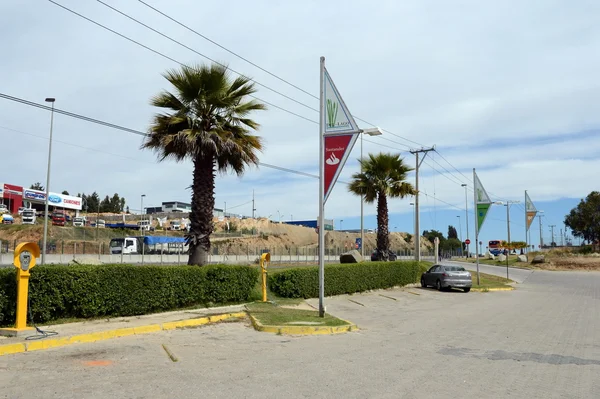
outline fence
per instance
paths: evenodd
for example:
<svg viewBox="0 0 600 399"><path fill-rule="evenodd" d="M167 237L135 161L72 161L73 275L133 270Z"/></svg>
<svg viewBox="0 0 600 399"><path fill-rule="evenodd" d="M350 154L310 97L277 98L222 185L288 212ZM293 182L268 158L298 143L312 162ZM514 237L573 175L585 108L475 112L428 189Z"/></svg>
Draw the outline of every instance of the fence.
<svg viewBox="0 0 600 399"><path fill-rule="evenodd" d="M150 246L149 253L144 253L144 260L141 255L112 255L108 242L73 240L48 241L46 252L51 263L68 263L71 259L82 258L96 258L105 263L183 263L187 262L187 254L183 253L177 254L168 254ZM223 245L213 245L210 254L211 262L238 263L254 263L262 253L269 252L273 263L316 263L318 259L318 250L317 246L291 247L286 248L263 246L237 246L233 248ZM13 240L15 241L0 241L0 264L12 264L12 252L18 244L25 241ZM325 256L327 261L338 261L340 255L349 249L342 247L325 247ZM394 251L400 259L414 258L414 251L409 249L401 249ZM425 257L433 257L433 251L423 250L421 254ZM365 247L365 259L369 259L373 249ZM42 248L41 240L37 243Z"/></svg>

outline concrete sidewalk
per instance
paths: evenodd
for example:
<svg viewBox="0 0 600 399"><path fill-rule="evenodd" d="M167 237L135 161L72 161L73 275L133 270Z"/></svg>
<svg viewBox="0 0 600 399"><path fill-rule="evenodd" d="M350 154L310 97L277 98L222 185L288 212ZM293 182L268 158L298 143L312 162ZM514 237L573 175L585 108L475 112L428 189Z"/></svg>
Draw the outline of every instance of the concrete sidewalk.
<svg viewBox="0 0 600 399"><path fill-rule="evenodd" d="M0 336L0 356L7 354L25 352L86 342L91 342L131 335L136 335L179 328L191 327L233 319L246 318L245 304L231 306L191 309L146 315L100 319L54 325L37 326L42 330L52 335L45 337L34 329L18 337L6 337Z"/></svg>

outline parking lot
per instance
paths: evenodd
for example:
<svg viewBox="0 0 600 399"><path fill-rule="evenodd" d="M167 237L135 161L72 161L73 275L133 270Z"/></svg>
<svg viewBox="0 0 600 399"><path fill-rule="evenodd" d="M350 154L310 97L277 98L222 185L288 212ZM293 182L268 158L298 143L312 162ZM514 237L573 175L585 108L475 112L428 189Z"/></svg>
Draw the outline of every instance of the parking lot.
<svg viewBox="0 0 600 399"><path fill-rule="evenodd" d="M358 398L507 398L600 398L600 348L599 337L600 273L515 271L516 279L522 282L515 291L488 293L439 292L432 289L411 288L379 291L366 294L326 298L327 311L357 323L361 331L335 336L290 337L256 332L243 323L228 323L193 329L172 331L0 357L0 398L94 398L117 397L130 398L173 397L274 398L285 397ZM179 361L171 361L162 345Z"/></svg>

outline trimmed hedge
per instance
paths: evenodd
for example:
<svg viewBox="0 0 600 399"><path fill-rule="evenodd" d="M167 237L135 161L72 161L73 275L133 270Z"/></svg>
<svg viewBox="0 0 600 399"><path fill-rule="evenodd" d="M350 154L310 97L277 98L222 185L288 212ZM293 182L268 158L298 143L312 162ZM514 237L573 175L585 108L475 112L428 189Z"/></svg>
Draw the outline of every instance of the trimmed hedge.
<svg viewBox="0 0 600 399"><path fill-rule="evenodd" d="M61 318L87 318L109 316L125 316L138 315L196 305L205 305L247 301L250 297L259 277L259 269L247 266L138 266L117 264L113 265L92 266L80 265L70 266L56 265L38 266L31 271L29 291L33 317L38 324ZM13 324L15 319L16 275L15 268L0 270L0 325Z"/></svg>
<svg viewBox="0 0 600 399"><path fill-rule="evenodd" d="M361 292L369 290L402 286L418 282L422 273L431 265L427 262L405 261L397 261L393 262L374 262L338 265L325 265L325 295L328 296ZM291 269L270 275L269 282L271 291L282 297L291 298L313 298L319 296L318 267L309 267L305 268Z"/></svg>

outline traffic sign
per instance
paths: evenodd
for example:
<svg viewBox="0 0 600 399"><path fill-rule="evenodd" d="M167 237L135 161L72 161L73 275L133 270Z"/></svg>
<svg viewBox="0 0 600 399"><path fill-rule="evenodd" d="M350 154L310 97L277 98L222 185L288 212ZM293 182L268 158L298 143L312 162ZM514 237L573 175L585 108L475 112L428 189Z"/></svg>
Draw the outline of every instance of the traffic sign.
<svg viewBox="0 0 600 399"><path fill-rule="evenodd" d="M465 244L469 245L471 243L470 239L466 239L465 242Z"/></svg>
<svg viewBox="0 0 600 399"><path fill-rule="evenodd" d="M362 241L361 238L356 238L355 243L356 250L357 249L361 249L362 245Z"/></svg>

